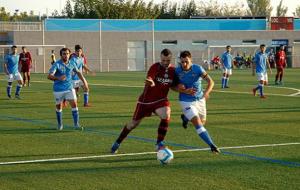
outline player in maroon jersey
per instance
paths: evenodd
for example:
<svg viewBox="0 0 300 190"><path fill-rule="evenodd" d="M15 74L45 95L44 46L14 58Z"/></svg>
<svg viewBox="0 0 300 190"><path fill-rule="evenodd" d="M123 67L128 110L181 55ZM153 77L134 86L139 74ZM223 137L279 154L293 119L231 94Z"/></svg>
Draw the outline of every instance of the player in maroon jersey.
<svg viewBox="0 0 300 190"><path fill-rule="evenodd" d="M286 55L284 50L284 46L281 46L279 51L276 54L276 63L277 73L275 79L275 85L280 85L282 84L282 80L284 72L284 68L285 68L287 63L286 62ZM278 83L278 79L279 77L279 81Z"/></svg>
<svg viewBox="0 0 300 190"><path fill-rule="evenodd" d="M169 123L171 110L169 101L167 97L170 88L175 88L175 82L174 78L175 70L174 66L170 64L172 58L172 54L169 49L162 50L160 55L161 61L152 65L149 69L147 75L143 92L138 99L135 111L133 117L131 121L125 125L122 131L117 139L114 143L111 148L111 153L116 153L121 143L133 129L137 127L140 123L144 117L149 117L154 113L160 118L160 122L157 133L157 142L156 146L157 150L164 146L163 141L166 135Z"/></svg>
<svg viewBox="0 0 300 190"><path fill-rule="evenodd" d="M21 65L21 71L23 74L23 86L26 86L26 78L28 82L29 83L27 83L29 87L30 85L30 67L32 63L32 60L30 52L27 51L25 46L23 46L22 49L22 51L19 56L19 62Z"/></svg>

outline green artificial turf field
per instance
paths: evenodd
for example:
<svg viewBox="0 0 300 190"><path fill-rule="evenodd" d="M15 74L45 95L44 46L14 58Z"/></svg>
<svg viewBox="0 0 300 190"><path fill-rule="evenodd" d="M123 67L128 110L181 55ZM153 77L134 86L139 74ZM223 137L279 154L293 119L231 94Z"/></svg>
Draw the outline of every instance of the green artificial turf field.
<svg viewBox="0 0 300 190"><path fill-rule="evenodd" d="M157 161L154 151L159 120L156 116L144 119L140 126L131 133L121 146L116 156L110 156L110 147L126 122L130 120L135 107L137 98L143 89L144 72L123 72L99 73L95 76L87 76L90 86L90 100L92 107L86 108L82 107L83 95L79 96L79 108L81 124L86 128L83 132L73 130L70 105L63 110L64 131L56 131L55 107L52 91L52 82L46 79L46 74L32 74L32 86L23 88L21 94L23 100L7 100L6 95L6 83L4 75L0 75L0 153L0 189L6 190L35 189L39 190L56 189L70 190L81 189L151 189L155 190L164 189L211 189L221 190L246 189L275 189L294 190L300 188L300 95L296 95L300 90L300 69L287 69L283 86L273 86L274 74L270 76L270 85L264 89L268 98L263 100L251 94L251 89L257 85L256 77L252 76L250 70L235 70L229 82L230 88L224 90L220 89L221 71L209 71L216 84L210 98L207 103L208 115L206 127L217 145L221 148L222 154L214 155L210 151L200 148L207 148L206 144L200 140L191 124L187 129L182 129L180 117L181 112L177 100L177 92L170 92L169 96L172 106L171 120L166 140L167 145L174 151L175 158L170 165L162 165ZM18 164L18 161L32 161L33 163ZM198 147L198 151L185 151Z"/></svg>

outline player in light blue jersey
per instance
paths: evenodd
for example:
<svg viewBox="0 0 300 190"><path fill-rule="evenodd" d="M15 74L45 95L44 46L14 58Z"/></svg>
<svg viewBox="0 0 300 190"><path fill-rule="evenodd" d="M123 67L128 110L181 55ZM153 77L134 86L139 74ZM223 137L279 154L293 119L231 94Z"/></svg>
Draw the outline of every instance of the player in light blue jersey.
<svg viewBox="0 0 300 190"><path fill-rule="evenodd" d="M20 92L23 84L22 80L23 81L22 77L19 71L19 56L17 53L17 46L12 46L11 49L12 53L5 56L4 61L4 72L6 73L8 82L7 91L7 95L10 100L11 98L11 93L12 83L15 79L16 80L18 81L18 85L16 87L15 97L16 99L20 99Z"/></svg>
<svg viewBox="0 0 300 190"><path fill-rule="evenodd" d="M87 66L84 62L84 59L82 55L83 51L82 52L82 47L79 45L75 45L75 54L72 54L71 58L70 59L75 62L77 67L80 71L82 74L83 72L83 68L85 71L92 72ZM73 83L73 88L74 86L76 93L77 98L78 96L79 88L84 86L78 75L76 72L73 72L72 77ZM84 89L84 107L90 107L89 100L89 89Z"/></svg>
<svg viewBox="0 0 300 190"><path fill-rule="evenodd" d="M267 85L268 83L267 66L269 69L271 74L272 72L268 59L268 55L264 52L266 51L266 46L265 44L261 44L260 47L260 51L256 54L254 59L254 63L252 67L253 75L254 77L254 71L256 71L257 81L258 79L259 83L257 87L252 89L253 94L254 96L256 95L256 91L259 90L260 94L260 98L265 99L266 97L263 92L264 85Z"/></svg>
<svg viewBox="0 0 300 190"><path fill-rule="evenodd" d="M63 130L62 115L62 104L63 100L67 100L71 106L72 110L72 113L74 124L75 129L83 130L79 123L79 113L77 105L77 99L75 91L73 87L72 80L72 72L77 72L78 76L83 83L83 88L88 90L88 85L85 79L82 74L78 69L76 65L73 61L69 60L70 54L70 50L67 48L61 48L60 53L61 59L55 62L51 67L48 75L48 79L54 81L53 90L56 103L56 113L58 124L58 130Z"/></svg>
<svg viewBox="0 0 300 190"><path fill-rule="evenodd" d="M221 57L223 69L223 74L221 84L221 88L229 88L228 83L230 74L231 76L232 74L232 61L233 59L231 54L230 53L232 49L230 45L226 46L226 50L222 55Z"/></svg>
<svg viewBox="0 0 300 190"><path fill-rule="evenodd" d="M192 59L190 51L183 51L180 55L181 65L176 68L175 74L178 79L178 83L179 99L182 110L184 114L181 116L183 123L183 127L186 128L189 120L191 121L195 127L196 131L200 138L204 140L210 147L213 153L220 153L220 151L217 147L213 142L208 132L205 128L204 125L206 121L206 101L209 97L209 95L213 88L214 82L211 78L201 66L192 63ZM202 79L206 81L208 84L204 92L202 86Z"/></svg>

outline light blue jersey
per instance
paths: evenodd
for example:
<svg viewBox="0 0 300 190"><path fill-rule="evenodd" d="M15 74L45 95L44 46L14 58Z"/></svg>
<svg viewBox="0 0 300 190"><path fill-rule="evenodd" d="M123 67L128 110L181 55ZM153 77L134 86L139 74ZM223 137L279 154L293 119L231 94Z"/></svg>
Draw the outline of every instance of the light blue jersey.
<svg viewBox="0 0 300 190"><path fill-rule="evenodd" d="M175 69L175 73L178 78L179 82L179 84L183 84L185 87L186 88L192 88L196 89L197 93L193 96L188 94L183 93L179 93L179 99L180 101L191 102L201 99L203 96L202 82L201 84L202 79L201 76L205 73L206 73L202 66L193 64L192 65L190 69L191 70L185 71L183 70L181 66L180 66Z"/></svg>
<svg viewBox="0 0 300 190"><path fill-rule="evenodd" d="M8 69L9 74L15 74L19 72L18 69L19 59L19 55L17 55L9 54L5 56L5 62L7 66L7 71Z"/></svg>
<svg viewBox="0 0 300 190"><path fill-rule="evenodd" d="M71 59L70 60L75 63L80 72L84 71L83 70L84 62L84 58L82 57L78 57L77 55L73 55ZM80 79L77 74L77 72L73 72L72 75L72 80L80 80Z"/></svg>
<svg viewBox="0 0 300 190"><path fill-rule="evenodd" d="M75 62L71 60L69 60L68 64L65 64L61 61L63 60L57 60L52 66L49 71L49 74L54 74L55 77L60 77L64 75L66 76L66 79L64 81L56 80L54 82L53 88L54 92L60 92L70 90L73 88L72 77L72 72L80 72L77 67Z"/></svg>
<svg viewBox="0 0 300 190"><path fill-rule="evenodd" d="M222 61L224 65L225 68L227 69L231 69L232 67L232 59L233 59L231 54L229 52L225 51L222 55Z"/></svg>
<svg viewBox="0 0 300 190"><path fill-rule="evenodd" d="M258 52L255 56L255 61L254 59L256 66L256 73L266 73L266 69L267 55L266 53Z"/></svg>

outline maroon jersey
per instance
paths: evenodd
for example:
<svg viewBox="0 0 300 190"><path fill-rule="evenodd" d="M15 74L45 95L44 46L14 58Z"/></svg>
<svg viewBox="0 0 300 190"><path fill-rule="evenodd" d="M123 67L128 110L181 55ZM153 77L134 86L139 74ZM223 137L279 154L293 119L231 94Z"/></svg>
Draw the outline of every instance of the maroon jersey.
<svg viewBox="0 0 300 190"><path fill-rule="evenodd" d="M278 51L276 55L276 64L277 68L281 68L285 67L286 59L286 55L284 51L282 50L280 51Z"/></svg>
<svg viewBox="0 0 300 190"><path fill-rule="evenodd" d="M24 52L20 53L19 57L19 61L22 65L27 64L25 65L30 65L30 64L32 60L31 58L31 54L29 52L23 53Z"/></svg>
<svg viewBox="0 0 300 190"><path fill-rule="evenodd" d="M151 87L149 86L145 86L143 93L140 95L139 100L140 103L153 103L158 102L164 100L168 100L167 97L169 90L169 88L174 85L173 84L175 73L175 69L173 65L171 65L167 68L163 67L160 63L156 63L152 65L148 71L147 75L147 79L148 77L152 78L155 84L155 86Z"/></svg>

